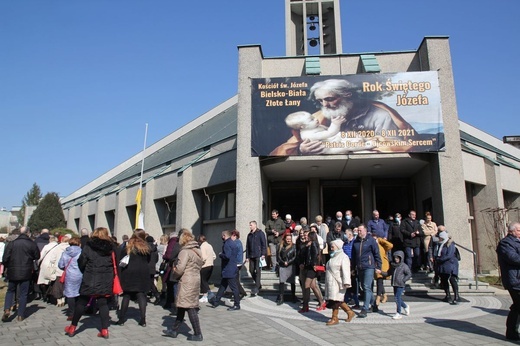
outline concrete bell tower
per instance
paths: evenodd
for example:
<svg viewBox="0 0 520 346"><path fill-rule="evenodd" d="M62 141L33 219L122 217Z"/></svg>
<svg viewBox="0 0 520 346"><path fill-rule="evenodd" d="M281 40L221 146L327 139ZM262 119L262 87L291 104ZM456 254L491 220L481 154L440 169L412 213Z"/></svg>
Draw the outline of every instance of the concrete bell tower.
<svg viewBox="0 0 520 346"><path fill-rule="evenodd" d="M339 0L286 0L286 56L292 56L338 54L342 54L341 24L340 17Z"/></svg>

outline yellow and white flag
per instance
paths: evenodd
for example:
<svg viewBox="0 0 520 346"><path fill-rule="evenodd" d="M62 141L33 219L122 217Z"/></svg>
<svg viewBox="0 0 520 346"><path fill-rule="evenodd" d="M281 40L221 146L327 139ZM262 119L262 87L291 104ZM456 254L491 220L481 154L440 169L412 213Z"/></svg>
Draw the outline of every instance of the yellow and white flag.
<svg viewBox="0 0 520 346"><path fill-rule="evenodd" d="M144 215L141 208L142 190L140 187L137 192L136 199L137 208L136 209L135 228L138 229L144 229Z"/></svg>

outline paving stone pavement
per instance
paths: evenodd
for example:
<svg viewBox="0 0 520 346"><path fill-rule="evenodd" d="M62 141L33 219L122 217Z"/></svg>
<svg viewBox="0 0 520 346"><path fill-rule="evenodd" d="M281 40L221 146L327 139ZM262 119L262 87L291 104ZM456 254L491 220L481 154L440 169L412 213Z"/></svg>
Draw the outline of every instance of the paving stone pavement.
<svg viewBox="0 0 520 346"><path fill-rule="evenodd" d="M435 344L458 345L503 345L512 344L504 339L505 321L511 301L507 293L493 296L467 296L460 305L450 305L440 301L440 297L403 297L411 308L411 314L400 320L392 320L390 316L395 312L395 303L389 301L382 305L379 313L371 313L364 319L355 317L350 324L343 321L333 327L324 325L332 311L318 312L314 311L304 314L298 314L298 304L287 303L277 307L274 296L248 297L242 300L240 311L227 311L225 305L214 308L202 303L199 314L204 338L204 342L192 342L185 340L191 333L191 326L188 320L181 328L179 336L175 339L162 336L162 330L173 323L174 317L159 306L148 305L147 327L139 327L137 304L131 303L128 314L128 320L124 326L110 325L110 336L108 340L97 338L100 317L87 315L80 320L76 336L71 338L64 335L64 328L67 324L63 313L64 309L37 301L28 304L28 316L22 323L13 318L10 322L0 323L0 345L186 345L190 344L211 345L336 345L431 345ZM115 311L110 311L112 321L117 321ZM347 316L341 311L340 319ZM227 307L233 304L225 300Z"/></svg>

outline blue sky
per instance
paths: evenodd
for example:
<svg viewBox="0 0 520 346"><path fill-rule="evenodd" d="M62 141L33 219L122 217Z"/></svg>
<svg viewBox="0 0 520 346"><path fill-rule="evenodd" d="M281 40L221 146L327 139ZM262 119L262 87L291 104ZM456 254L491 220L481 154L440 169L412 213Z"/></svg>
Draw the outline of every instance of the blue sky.
<svg viewBox="0 0 520 346"><path fill-rule="evenodd" d="M237 45L260 44L265 57L285 56L284 0L243 1L237 0L185 2L166 0L115 0L107 1L23 0L0 1L0 136L3 146L2 163L0 167L0 207L17 206L35 181L44 193L53 191L66 196L142 150L145 124L149 124L148 145L155 142L237 93ZM520 75L517 58L520 54L520 21L516 18L520 12L520 2L515 0L435 1L352 1L341 0L343 53L416 50L425 36L449 36L454 74L459 118L464 121L498 138L507 135L520 135L516 88Z"/></svg>

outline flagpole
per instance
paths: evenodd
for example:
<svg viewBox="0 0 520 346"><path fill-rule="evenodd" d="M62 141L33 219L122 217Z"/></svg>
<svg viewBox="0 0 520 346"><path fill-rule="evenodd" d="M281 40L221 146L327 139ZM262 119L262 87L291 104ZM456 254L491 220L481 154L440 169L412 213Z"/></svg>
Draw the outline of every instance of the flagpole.
<svg viewBox="0 0 520 346"><path fill-rule="evenodd" d="M140 180L139 189L143 188L142 187L143 177L144 166L144 162L146 146L147 139L148 123L146 123L145 126L145 132L143 149L142 154L141 165Z"/></svg>
<svg viewBox="0 0 520 346"><path fill-rule="evenodd" d="M144 214L141 208L142 190L143 178L144 166L144 162L146 146L147 139L148 123L145 123L145 131L144 142L141 161L141 169L139 186L136 197L136 210L135 229L144 229Z"/></svg>

